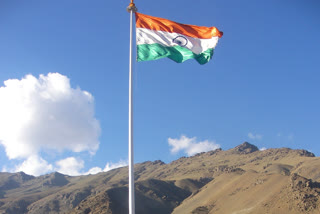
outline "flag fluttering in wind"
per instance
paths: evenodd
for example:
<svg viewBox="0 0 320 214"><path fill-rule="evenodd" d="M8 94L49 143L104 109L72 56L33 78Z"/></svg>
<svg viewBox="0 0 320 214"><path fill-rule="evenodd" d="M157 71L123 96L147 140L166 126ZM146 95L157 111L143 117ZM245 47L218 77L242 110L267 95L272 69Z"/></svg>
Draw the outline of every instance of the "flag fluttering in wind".
<svg viewBox="0 0 320 214"><path fill-rule="evenodd" d="M133 112L132 107L133 103L132 94L132 83L133 53L132 55L133 45L132 37L133 31L133 13L136 17L136 33L137 55L137 61L145 61L154 60L167 57L176 62L180 63L190 59L195 59L200 64L205 64L212 58L214 50L223 33L215 27L203 27L192 25L181 24L165 19L146 15L135 12L138 10L132 0L126 10L130 13L130 31L129 66L129 121L128 141L129 177L129 214L135 214L134 173L133 146Z"/></svg>
<svg viewBox="0 0 320 214"><path fill-rule="evenodd" d="M136 25L137 61L143 61L154 60L167 57L176 62L180 63L190 59L195 59L200 64L205 64L212 58L214 50L219 39L224 34L215 27L206 27L182 24L165 19L142 14L136 12Z"/></svg>

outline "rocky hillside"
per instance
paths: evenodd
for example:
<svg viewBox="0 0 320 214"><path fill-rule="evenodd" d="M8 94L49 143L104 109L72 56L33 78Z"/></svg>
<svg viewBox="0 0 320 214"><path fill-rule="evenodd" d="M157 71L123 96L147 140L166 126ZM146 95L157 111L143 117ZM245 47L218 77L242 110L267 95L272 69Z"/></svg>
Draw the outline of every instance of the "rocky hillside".
<svg viewBox="0 0 320 214"><path fill-rule="evenodd" d="M257 147L246 142L234 148L226 151L220 149L204 153L200 153L191 157L183 157L168 164L163 163L162 161L146 162L135 165L136 213L141 214L189 214L229 214L263 214L267 213L296 214L308 213L313 214L320 213L320 159L311 153L304 150L295 150L284 148L259 151ZM94 175L72 177L57 173L36 177L27 175L22 172L16 173L0 173L0 214L18 214L22 213L37 214L41 213L50 214L61 213L86 214L93 213L128 214L128 168L124 167L107 172Z"/></svg>

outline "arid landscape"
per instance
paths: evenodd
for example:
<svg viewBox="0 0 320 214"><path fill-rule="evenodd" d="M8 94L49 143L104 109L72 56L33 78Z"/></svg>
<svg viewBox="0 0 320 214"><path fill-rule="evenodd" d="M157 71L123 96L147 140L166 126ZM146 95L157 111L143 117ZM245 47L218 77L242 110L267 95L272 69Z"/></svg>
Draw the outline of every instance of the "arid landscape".
<svg viewBox="0 0 320 214"><path fill-rule="evenodd" d="M212 214L285 214L320 213L320 159L313 154L305 150L294 150L287 148L268 149L261 151L255 146L246 142L234 148L224 151L220 149L199 154L189 157L183 157L170 163L166 164L161 161L149 161L135 165L136 214ZM0 173L0 214L43 213L47 214L60 213L87 214L92 213L123 214L128 213L128 187L127 166L94 175L70 177L59 173L54 173L37 177L30 176L22 172L16 173Z"/></svg>

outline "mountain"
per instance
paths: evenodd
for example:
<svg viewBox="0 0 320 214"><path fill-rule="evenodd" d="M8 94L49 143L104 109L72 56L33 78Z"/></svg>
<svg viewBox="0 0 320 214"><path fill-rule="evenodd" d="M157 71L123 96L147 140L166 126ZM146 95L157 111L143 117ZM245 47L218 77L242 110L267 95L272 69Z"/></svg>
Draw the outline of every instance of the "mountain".
<svg viewBox="0 0 320 214"><path fill-rule="evenodd" d="M320 213L320 159L313 154L305 150L293 150L288 148L270 149L262 151L252 144L246 142L234 148L224 151L220 149L198 154L191 157L184 157L167 164L161 161L149 161L135 165L135 180L136 214L212 214L263 214L267 213L282 214L299 214L306 213L313 214ZM100 213L115 214L128 214L128 168L124 167L94 175L80 176L68 176L56 172L51 174L36 177L27 175L23 172L15 173L0 173L0 214L18 214L22 213L35 214L55 214L59 213L84 214L96 214Z"/></svg>

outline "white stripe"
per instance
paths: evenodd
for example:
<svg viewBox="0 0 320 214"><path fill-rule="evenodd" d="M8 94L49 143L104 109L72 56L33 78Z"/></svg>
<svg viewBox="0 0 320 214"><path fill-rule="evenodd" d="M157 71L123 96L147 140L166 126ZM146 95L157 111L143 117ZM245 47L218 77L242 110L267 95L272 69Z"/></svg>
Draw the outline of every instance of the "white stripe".
<svg viewBox="0 0 320 214"><path fill-rule="evenodd" d="M210 48L215 48L218 42L219 37L213 37L210 39L203 39L195 38L176 33L171 33L163 31L159 31L151 30L143 28L137 28L136 33L137 45L146 44L152 44L156 43L160 44L164 46L170 46L170 47L179 45L184 47L190 50L196 54L199 54L205 51ZM181 44L178 44L180 40Z"/></svg>

